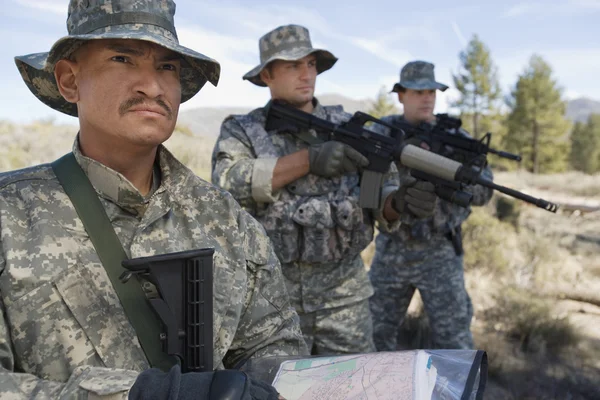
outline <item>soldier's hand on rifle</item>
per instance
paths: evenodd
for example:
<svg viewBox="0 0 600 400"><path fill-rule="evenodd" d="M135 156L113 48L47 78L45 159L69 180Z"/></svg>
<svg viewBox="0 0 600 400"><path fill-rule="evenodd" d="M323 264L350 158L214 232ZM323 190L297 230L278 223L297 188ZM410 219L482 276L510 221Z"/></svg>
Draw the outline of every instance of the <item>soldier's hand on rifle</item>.
<svg viewBox="0 0 600 400"><path fill-rule="evenodd" d="M432 216L435 210L437 204L438 198L435 192L435 186L429 182L418 180L410 176L402 177L400 189L395 192L392 204L393 208L400 214L410 212L415 216L419 218L426 218Z"/></svg>
<svg viewBox="0 0 600 400"><path fill-rule="evenodd" d="M357 171L362 167L366 167L369 163L368 159L351 147L343 143L335 141L329 141L323 143L311 145L308 150L309 154L309 164L310 172L314 174L326 177L333 177Z"/></svg>

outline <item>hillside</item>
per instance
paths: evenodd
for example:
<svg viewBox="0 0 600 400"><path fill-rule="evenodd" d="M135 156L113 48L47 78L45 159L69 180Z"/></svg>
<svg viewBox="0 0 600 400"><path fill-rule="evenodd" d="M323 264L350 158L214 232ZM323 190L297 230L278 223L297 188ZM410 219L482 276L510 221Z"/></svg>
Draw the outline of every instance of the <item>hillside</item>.
<svg viewBox="0 0 600 400"><path fill-rule="evenodd" d="M579 98L567 102L567 107L566 114L568 118L576 122L582 122L586 121L589 115L593 113L600 114L600 101L595 100L587 98Z"/></svg>
<svg viewBox="0 0 600 400"><path fill-rule="evenodd" d="M188 127L195 135L202 136L214 137L218 136L220 127L223 120L228 116L234 114L242 114L247 113L254 108L226 107L213 108L205 107L201 108L193 109L180 112L178 120L179 124ZM365 111L370 107L371 100L355 100L336 94L326 94L318 97L322 105L337 105L341 104L347 112L353 113L360 110ZM257 105L258 108L263 105Z"/></svg>
<svg viewBox="0 0 600 400"><path fill-rule="evenodd" d="M187 127L196 135L201 136L216 137L219 133L220 126L223 120L228 116L232 114L240 114L247 113L254 108L224 107L212 108L204 107L180 112L179 119L180 124ZM600 113L600 101L584 98L579 98L567 102L567 106L566 117L574 121L585 121L591 113ZM337 105L341 104L347 112L352 113L359 111L367 111L374 100L368 99L358 100L349 98L339 94L325 94L318 97L322 105ZM263 106L258 103L256 107Z"/></svg>

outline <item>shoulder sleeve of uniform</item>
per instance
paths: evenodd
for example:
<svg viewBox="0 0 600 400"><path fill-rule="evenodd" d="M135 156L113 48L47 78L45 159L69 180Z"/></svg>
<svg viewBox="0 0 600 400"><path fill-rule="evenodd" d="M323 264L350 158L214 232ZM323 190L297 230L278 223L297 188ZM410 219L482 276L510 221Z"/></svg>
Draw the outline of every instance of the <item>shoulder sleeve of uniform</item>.
<svg viewBox="0 0 600 400"><path fill-rule="evenodd" d="M242 119L248 117L243 115L231 115L224 119L221 126L219 138L216 140L219 141L226 140L233 137L243 143L246 147L251 148L251 143L240 122Z"/></svg>
<svg viewBox="0 0 600 400"><path fill-rule="evenodd" d="M56 178L49 163L36 166L23 169L5 172L0 174L0 190L5 187L18 182L30 180L43 180L54 179Z"/></svg>

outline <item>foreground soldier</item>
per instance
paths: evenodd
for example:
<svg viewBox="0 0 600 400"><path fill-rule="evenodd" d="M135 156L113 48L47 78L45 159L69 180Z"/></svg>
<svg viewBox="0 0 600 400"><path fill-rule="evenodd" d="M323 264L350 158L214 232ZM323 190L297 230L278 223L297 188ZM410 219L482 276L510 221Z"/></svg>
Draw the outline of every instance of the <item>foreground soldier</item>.
<svg viewBox="0 0 600 400"><path fill-rule="evenodd" d="M381 232L376 239L376 253L369 273L375 292L370 304L374 319L374 338L378 351L396 351L398 333L415 290L419 289L431 325L433 346L437 348L454 349L471 349L473 345L470 324L473 312L472 305L464 283L461 231L461 225L470 214L470 208L464 208L440 199L433 217L427 219L404 224L395 233ZM393 125L402 119L414 125L435 123L434 109L437 90L446 91L447 86L435 81L433 64L421 61L407 63L401 70L401 80L393 88L404 108L404 115L393 115L381 119ZM492 196L492 190L477 185L466 188L473 196L473 205L480 206L486 204ZM488 166L483 172L483 177L493 180L491 171ZM468 135L464 130L458 130L447 134ZM405 169L400 168L401 180L409 174Z"/></svg>
<svg viewBox="0 0 600 400"><path fill-rule="evenodd" d="M396 229L399 213L391 205L392 199L399 195L398 203L405 203L404 197L411 197L412 209L424 216L432 214L436 200L432 187L416 188L414 192L399 194L395 175L389 174L382 188L380 208L376 210L359 208L359 172L369 161L358 152L339 142L325 140L314 132L265 131L268 104L245 115L230 116L224 121L213 152L212 181L230 192L241 205L263 224L279 258L292 303L300 315L302 331L313 354L338 354L374 351L368 301L373 292L360 254L372 240L375 220L380 222L382 229ZM269 88L272 99L284 101L300 110L336 123L347 121L351 117L340 106L324 107L313 96L317 75L331 68L337 60L329 51L312 48L308 30L298 25L280 26L263 36L259 42L261 64L243 77L256 85Z"/></svg>
<svg viewBox="0 0 600 400"><path fill-rule="evenodd" d="M70 36L58 40L49 52L17 57L15 61L28 87L45 105L79 118L80 130L72 149L77 163L88 177L127 255L131 258L208 247L214 248L214 368L231 368L252 357L306 354L297 316L288 299L279 264L262 227L225 192L198 178L161 145L173 134L180 103L193 97L207 81L217 84L220 69L218 62L178 44L173 23L175 5L171 0L103 1L71 0L67 23ZM0 324L0 397L62 398L125 398L139 376L138 382L131 391L132 397L177 398L206 398L213 372L181 374L177 365L168 374L150 367L139 333L134 330L103 265L73 205L49 164L0 175L0 286L2 313ZM246 391L255 398L277 398L274 388L252 381L239 373ZM148 281L141 286L149 293L155 291Z"/></svg>

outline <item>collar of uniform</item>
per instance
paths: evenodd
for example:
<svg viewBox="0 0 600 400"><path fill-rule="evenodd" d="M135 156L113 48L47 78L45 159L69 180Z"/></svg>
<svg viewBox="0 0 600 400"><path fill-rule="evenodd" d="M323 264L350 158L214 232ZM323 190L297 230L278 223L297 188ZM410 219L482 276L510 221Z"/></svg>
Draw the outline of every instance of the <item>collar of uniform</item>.
<svg viewBox="0 0 600 400"><path fill-rule="evenodd" d="M312 104L313 102L313 110L312 114L320 118L325 119L327 115L325 109L320 103L316 97L313 97ZM263 110L267 110L272 100L269 100L263 109Z"/></svg>
<svg viewBox="0 0 600 400"><path fill-rule="evenodd" d="M126 177L97 161L83 155L81 152L79 144L79 137L77 136L72 149L77 161L100 196L137 215L143 215L151 196L160 189L160 185L163 175L162 162L160 172L154 171L152 189L145 198L139 191Z"/></svg>
<svg viewBox="0 0 600 400"><path fill-rule="evenodd" d="M314 108L312 114L317 117L322 119L326 119L327 115L325 109L320 103L316 97L314 97L313 100L313 106Z"/></svg>

